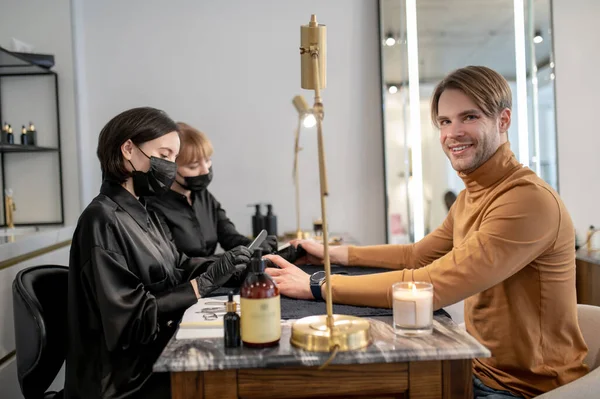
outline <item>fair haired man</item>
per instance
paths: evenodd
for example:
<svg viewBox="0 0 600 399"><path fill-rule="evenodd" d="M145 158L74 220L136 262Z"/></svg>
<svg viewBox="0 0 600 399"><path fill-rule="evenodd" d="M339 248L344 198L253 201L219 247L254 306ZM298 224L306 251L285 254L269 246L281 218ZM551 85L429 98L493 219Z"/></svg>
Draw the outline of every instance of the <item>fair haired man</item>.
<svg viewBox="0 0 600 399"><path fill-rule="evenodd" d="M442 149L465 184L442 225L419 242L411 245L387 245L360 247L331 247L331 262L335 264L383 267L397 270L365 276L331 276L333 301L338 303L385 307L392 306L391 285L399 281L424 281L433 283L435 310L465 299L465 323L468 332L491 351L492 358L475 359L473 363L475 397L534 397L585 375L589 369L583 363L587 349L577 322L575 283L575 256L574 229L569 215L558 194L532 171L518 163L510 148L507 136L511 121L511 91L505 78L489 68L471 66L454 71L437 85L431 101L431 119L439 129ZM324 292L315 288L318 283L297 267L276 256L269 256L280 269L267 269L285 296L308 299L322 299ZM323 249L320 244L304 240L303 246L309 254L307 262L322 263Z"/></svg>

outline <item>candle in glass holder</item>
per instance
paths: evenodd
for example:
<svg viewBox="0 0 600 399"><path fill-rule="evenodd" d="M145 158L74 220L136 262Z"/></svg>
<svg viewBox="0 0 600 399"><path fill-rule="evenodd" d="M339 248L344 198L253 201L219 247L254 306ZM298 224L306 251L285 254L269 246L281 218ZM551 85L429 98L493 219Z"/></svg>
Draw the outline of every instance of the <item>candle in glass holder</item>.
<svg viewBox="0 0 600 399"><path fill-rule="evenodd" d="M431 334L433 329L433 288L432 284L424 282L400 282L392 285L393 295L393 319L394 329L397 334L405 336L410 336Z"/></svg>

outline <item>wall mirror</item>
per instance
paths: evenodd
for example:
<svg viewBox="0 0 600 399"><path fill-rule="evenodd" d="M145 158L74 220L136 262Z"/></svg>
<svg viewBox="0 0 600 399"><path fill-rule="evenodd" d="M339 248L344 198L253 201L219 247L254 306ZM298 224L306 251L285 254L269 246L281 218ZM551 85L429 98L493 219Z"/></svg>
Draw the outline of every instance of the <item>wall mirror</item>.
<svg viewBox="0 0 600 399"><path fill-rule="evenodd" d="M528 166L558 191L554 82L555 76L552 49L551 0L380 0L380 32L385 159L387 239L389 243L407 243L417 241L442 223L448 212L448 202L465 187L441 149L438 130L430 122L430 98L436 84L449 72L466 65L485 65L501 73L509 82L513 95L513 117L509 135L511 148L521 163Z"/></svg>

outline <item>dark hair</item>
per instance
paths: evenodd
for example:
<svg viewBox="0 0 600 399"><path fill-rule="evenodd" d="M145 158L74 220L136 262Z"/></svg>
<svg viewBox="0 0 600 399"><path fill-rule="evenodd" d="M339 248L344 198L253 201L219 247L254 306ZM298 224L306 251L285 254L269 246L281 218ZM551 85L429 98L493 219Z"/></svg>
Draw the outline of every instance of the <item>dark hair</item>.
<svg viewBox="0 0 600 399"><path fill-rule="evenodd" d="M122 144L131 139L134 144L139 146L144 143L155 139L174 131L179 132L178 126L164 111L149 107L141 107L124 111L110 120L101 131L98 140L97 155L100 161L103 179L108 179L123 183L130 176L125 167L121 149Z"/></svg>

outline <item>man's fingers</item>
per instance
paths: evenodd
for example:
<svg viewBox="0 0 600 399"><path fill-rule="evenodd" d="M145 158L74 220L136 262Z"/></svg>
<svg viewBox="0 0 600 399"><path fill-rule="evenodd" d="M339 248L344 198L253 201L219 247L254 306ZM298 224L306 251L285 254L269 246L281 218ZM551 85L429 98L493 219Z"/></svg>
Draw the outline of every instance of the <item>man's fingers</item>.
<svg viewBox="0 0 600 399"><path fill-rule="evenodd" d="M273 279L280 289L283 288L280 286L284 279L282 276L272 276Z"/></svg>
<svg viewBox="0 0 600 399"><path fill-rule="evenodd" d="M280 256L278 255L265 255L265 258L271 260L274 264L283 269L294 266L290 263L288 262Z"/></svg>
<svg viewBox="0 0 600 399"><path fill-rule="evenodd" d="M281 269L271 267L265 269L265 273L273 277L276 276L281 276L285 270Z"/></svg>

